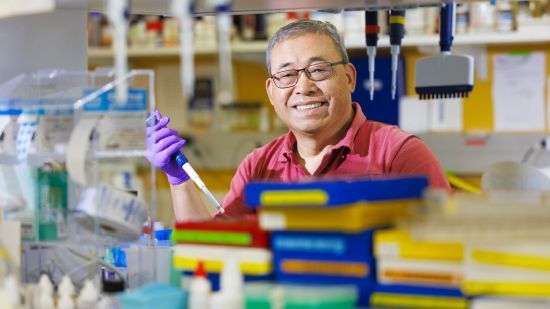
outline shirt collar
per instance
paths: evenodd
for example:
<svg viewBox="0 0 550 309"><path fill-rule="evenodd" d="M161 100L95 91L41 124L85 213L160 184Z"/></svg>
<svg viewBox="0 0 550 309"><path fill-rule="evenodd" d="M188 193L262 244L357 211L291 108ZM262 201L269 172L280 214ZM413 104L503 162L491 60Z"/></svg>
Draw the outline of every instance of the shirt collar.
<svg viewBox="0 0 550 309"><path fill-rule="evenodd" d="M296 142L296 139L294 135L290 130L284 137L279 156L279 162L290 162L292 157L293 149Z"/></svg>
<svg viewBox="0 0 550 309"><path fill-rule="evenodd" d="M348 148L350 152L354 153L355 149L354 144L355 137L358 131L361 126L366 120L366 118L362 111L361 107L358 103L354 102L352 104L355 113L351 124L343 138L335 145L333 146L331 150L338 149L344 147ZM279 162L290 162L295 149L296 137L290 130L284 138L279 157Z"/></svg>

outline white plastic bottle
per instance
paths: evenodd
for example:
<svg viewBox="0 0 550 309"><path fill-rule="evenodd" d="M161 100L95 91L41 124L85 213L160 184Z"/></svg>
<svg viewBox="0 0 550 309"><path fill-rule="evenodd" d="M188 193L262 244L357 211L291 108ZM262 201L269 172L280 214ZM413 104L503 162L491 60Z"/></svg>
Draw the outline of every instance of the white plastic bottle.
<svg viewBox="0 0 550 309"><path fill-rule="evenodd" d="M46 290L39 291L40 295L38 304L38 308L45 309L53 309L55 308L54 304L54 300L52 295L47 292Z"/></svg>
<svg viewBox="0 0 550 309"><path fill-rule="evenodd" d="M58 300L57 309L73 309L75 308L75 304L73 299L70 295L66 294L61 294Z"/></svg>
<svg viewBox="0 0 550 309"><path fill-rule="evenodd" d="M39 280L38 284L38 288L40 292L44 292L50 295L54 294L53 293L53 285L49 278L46 274L42 274Z"/></svg>
<svg viewBox="0 0 550 309"><path fill-rule="evenodd" d="M13 307L10 300L9 293L5 290L3 286L0 286L0 308L12 309Z"/></svg>
<svg viewBox="0 0 550 309"><path fill-rule="evenodd" d="M19 284L16 277L12 274L13 275L8 275L4 280L4 289L7 294L7 299L11 304L14 308L19 308L21 304L21 298L19 288L20 290ZM1 306L0 306L1 309L3 307Z"/></svg>
<svg viewBox="0 0 550 309"><path fill-rule="evenodd" d="M40 308L49 309L50 307L53 308L53 285L49 278L46 274L42 274L39 280L37 289L35 289L33 299L33 303L35 307Z"/></svg>
<svg viewBox="0 0 550 309"><path fill-rule="evenodd" d="M207 275L203 261L199 261L198 265L190 284L189 291L189 298L188 309L209 309L209 300L211 289L211 282L207 279Z"/></svg>
<svg viewBox="0 0 550 309"><path fill-rule="evenodd" d="M220 278L220 292L216 293L211 297L210 308L213 309L221 308L228 309L240 309L244 308L243 291L244 280L238 260L235 256L229 256L224 262L224 263Z"/></svg>
<svg viewBox="0 0 550 309"><path fill-rule="evenodd" d="M75 295L74 290L74 285L69 276L64 276L61 278L61 282L57 288L57 291L59 295L59 299L57 301L57 309L74 309L75 305L73 297Z"/></svg>
<svg viewBox="0 0 550 309"><path fill-rule="evenodd" d="M61 282L58 287L58 292L60 296L63 295L74 296L75 294L75 289L70 277L66 276L63 276Z"/></svg>
<svg viewBox="0 0 550 309"><path fill-rule="evenodd" d="M84 286L80 292L76 300L76 307L79 309L95 309L97 305L97 302L99 298L99 294L92 280L88 279L84 282Z"/></svg>
<svg viewBox="0 0 550 309"><path fill-rule="evenodd" d="M95 309L97 305L99 297L99 294L97 289L91 280L87 279L84 284L84 286L80 292L76 301L78 309Z"/></svg>

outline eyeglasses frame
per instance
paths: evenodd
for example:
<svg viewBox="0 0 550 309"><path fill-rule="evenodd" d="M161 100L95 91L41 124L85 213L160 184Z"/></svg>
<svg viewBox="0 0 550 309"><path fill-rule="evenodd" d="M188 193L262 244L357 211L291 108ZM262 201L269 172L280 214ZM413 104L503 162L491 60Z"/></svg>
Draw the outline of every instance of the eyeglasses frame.
<svg viewBox="0 0 550 309"><path fill-rule="evenodd" d="M346 64L350 62L343 60L336 62L324 62L314 63L307 66L301 69L295 69L285 70L279 71L271 75L270 76L270 77L273 81L276 87L280 89L285 89L293 87L297 84L301 76L301 73L304 72L307 78L312 81L321 81L326 80L330 78L334 75L333 68L333 66L341 64ZM323 79L319 80L315 80L310 77L306 71L306 69L312 66L318 65L321 64L330 64L330 69L331 71L329 76ZM295 71L299 74L298 75L294 84L287 86L282 87L278 86L276 81L275 74L283 73L289 71Z"/></svg>

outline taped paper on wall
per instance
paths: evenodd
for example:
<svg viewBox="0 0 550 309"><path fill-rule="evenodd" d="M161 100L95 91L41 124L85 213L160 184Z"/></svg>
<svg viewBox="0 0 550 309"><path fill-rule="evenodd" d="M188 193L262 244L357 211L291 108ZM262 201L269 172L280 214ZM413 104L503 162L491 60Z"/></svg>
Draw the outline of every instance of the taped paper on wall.
<svg viewBox="0 0 550 309"><path fill-rule="evenodd" d="M399 127L404 130L410 133L416 134L423 133L427 133L429 130L429 102L424 100L420 100L415 96L402 96L399 102Z"/></svg>
<svg viewBox="0 0 550 309"><path fill-rule="evenodd" d="M430 112L430 132L460 132L463 128L463 101L459 98L454 98L452 99L442 99L430 100L429 104Z"/></svg>
<svg viewBox="0 0 550 309"><path fill-rule="evenodd" d="M506 54L495 55L493 60L494 72L492 88L492 92L494 109L494 127L495 131L541 131L545 129L544 96L544 90L546 63L545 53L539 52L534 53L520 54Z"/></svg>

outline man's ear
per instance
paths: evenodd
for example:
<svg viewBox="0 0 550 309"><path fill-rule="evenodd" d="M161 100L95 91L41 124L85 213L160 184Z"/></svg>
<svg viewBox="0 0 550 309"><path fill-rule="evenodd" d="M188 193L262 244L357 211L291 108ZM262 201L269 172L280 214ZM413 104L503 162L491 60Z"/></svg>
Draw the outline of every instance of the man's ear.
<svg viewBox="0 0 550 309"><path fill-rule="evenodd" d="M272 99L273 95L272 93L275 87L273 82L271 78L267 78L266 83L265 81L266 92L270 101L270 102L273 106L273 101Z"/></svg>
<svg viewBox="0 0 550 309"><path fill-rule="evenodd" d="M355 67L351 62L344 65L346 66L344 67L347 80L350 91L352 94L354 91L356 86L357 72Z"/></svg>

